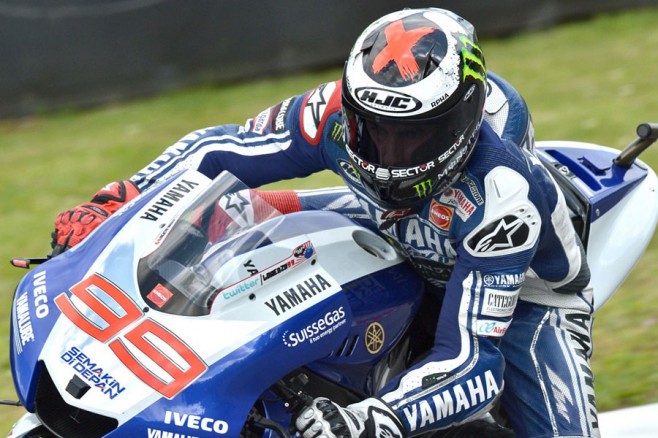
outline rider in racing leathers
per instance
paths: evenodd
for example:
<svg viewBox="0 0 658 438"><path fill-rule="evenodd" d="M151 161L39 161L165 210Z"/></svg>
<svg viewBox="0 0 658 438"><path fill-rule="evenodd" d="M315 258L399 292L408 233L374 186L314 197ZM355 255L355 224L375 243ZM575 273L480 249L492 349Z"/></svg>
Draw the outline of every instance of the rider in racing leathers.
<svg viewBox="0 0 658 438"><path fill-rule="evenodd" d="M592 295L584 252L572 226L562 193L533 152L532 126L523 100L507 82L488 72L472 25L445 9L407 9L385 16L371 24L357 40L347 60L342 81L328 83L267 109L242 125L222 125L191 132L128 181L108 185L89 202L59 215L53 241L58 251L77 244L100 222L153 183L190 167L212 178L227 169L252 187L330 169L342 176L349 190L287 192L281 210L291 211L308 208L334 209L364 221L394 241L420 274L437 288L435 299L441 304L433 347L427 356L360 403L343 407L319 397L296 419L303 436L401 437L441 429L482 417L499 397L517 436L548 437L599 436L590 363Z"/></svg>

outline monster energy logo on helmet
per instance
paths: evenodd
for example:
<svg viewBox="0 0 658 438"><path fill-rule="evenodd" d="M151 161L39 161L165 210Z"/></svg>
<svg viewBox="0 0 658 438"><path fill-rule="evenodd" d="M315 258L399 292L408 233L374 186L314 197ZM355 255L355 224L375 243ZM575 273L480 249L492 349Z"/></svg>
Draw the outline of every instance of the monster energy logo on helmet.
<svg viewBox="0 0 658 438"><path fill-rule="evenodd" d="M462 80L466 81L466 77L470 77L477 81L481 81L483 84L486 83L486 70L483 55L480 48L481 47L465 36L463 35L459 37L463 45L461 52L464 67L463 68L463 75Z"/></svg>
<svg viewBox="0 0 658 438"><path fill-rule="evenodd" d="M424 198L428 196L432 193L432 180L430 179L426 179L417 184L413 186L416 191L418 198Z"/></svg>

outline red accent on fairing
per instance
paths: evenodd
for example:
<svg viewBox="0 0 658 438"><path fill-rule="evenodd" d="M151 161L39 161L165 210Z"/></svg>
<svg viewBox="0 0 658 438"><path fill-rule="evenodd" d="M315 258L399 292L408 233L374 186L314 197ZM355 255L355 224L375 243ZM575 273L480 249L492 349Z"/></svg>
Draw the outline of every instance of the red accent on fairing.
<svg viewBox="0 0 658 438"><path fill-rule="evenodd" d="M109 281L97 274L93 275L74 285L70 290L79 300L106 323L106 327L101 328L94 322L90 320L82 313L65 293L58 295L54 300L60 310L71 322L90 336L101 342L106 342L143 315L141 309L120 289ZM99 299L93 289L97 288L116 302L124 313L120 316Z"/></svg>
<svg viewBox="0 0 658 438"><path fill-rule="evenodd" d="M55 298L55 302L61 311L74 325L93 338L108 345L122 363L143 382L166 397L171 399L191 383L208 368L193 349L162 325L146 317L139 307L118 287L98 274L94 274L69 289L82 303L82 308L86 307L106 323L106 327L100 328L84 314L78 308L64 292ZM94 289L100 290L115 302L123 310L121 317L97 297ZM164 351L151 341L158 339L163 345L167 345L172 351ZM164 371L170 377L165 382L159 377L158 368ZM152 362L143 363L140 355L133 355L137 351L151 359ZM119 333L137 321L140 322L123 334ZM184 363L175 357L170 357L173 351ZM154 369L152 363L156 364Z"/></svg>
<svg viewBox="0 0 658 438"><path fill-rule="evenodd" d="M108 344L110 348L126 367L130 369L138 378L161 394L170 399L179 393L208 368L201 358L183 341L157 322L146 318L137 327L125 334L124 339L118 338ZM169 381L164 381L156 374L157 370L149 363L144 363L136 356L132 354L128 347L130 344L149 358L170 376ZM161 351L158 346L147 339L148 336L157 338L172 349L186 363L180 364L169 356L166 351Z"/></svg>

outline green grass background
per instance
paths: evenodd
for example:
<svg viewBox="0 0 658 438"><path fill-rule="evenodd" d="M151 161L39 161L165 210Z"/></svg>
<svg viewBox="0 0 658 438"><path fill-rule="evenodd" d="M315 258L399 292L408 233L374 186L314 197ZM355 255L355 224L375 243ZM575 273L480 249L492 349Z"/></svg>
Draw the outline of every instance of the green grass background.
<svg viewBox="0 0 658 438"><path fill-rule="evenodd" d="M59 211L85 201L105 183L131 176L168 146L188 132L198 128L224 123L241 123L261 110L291 95L300 93L321 82L339 78L340 69L228 86L198 88L88 111L66 111L0 123L0 398L16 399L8 363L10 302L15 286L25 271L11 267L7 261L13 257L44 256L48 251L53 219ZM623 13L601 15L589 20L566 24L551 29L508 38L481 41L489 68L502 75L517 87L525 97L533 113L537 138L585 141L621 148L633 139L635 126L641 122L658 121L658 9L652 8ZM595 348L593 361L599 408L604 410L658 401L658 292L657 287L658 243L655 236L646 253L618 292L597 315L594 333ZM335 176L323 172L310 178L279 183L277 187L302 188L341 184ZM21 413L20 408L0 407L0 435ZM658 170L658 149L658 145L641 156L643 160Z"/></svg>

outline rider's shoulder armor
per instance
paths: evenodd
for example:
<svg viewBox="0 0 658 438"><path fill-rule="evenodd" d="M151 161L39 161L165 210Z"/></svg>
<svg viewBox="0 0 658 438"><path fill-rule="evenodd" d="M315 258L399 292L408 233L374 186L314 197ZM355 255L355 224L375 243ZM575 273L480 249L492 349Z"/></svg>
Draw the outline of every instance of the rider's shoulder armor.
<svg viewBox="0 0 658 438"><path fill-rule="evenodd" d="M534 132L531 115L526 103L518 91L504 79L490 71L487 78L487 97L485 103L484 118L498 136L505 140L509 140L522 147L530 150L534 150Z"/></svg>

